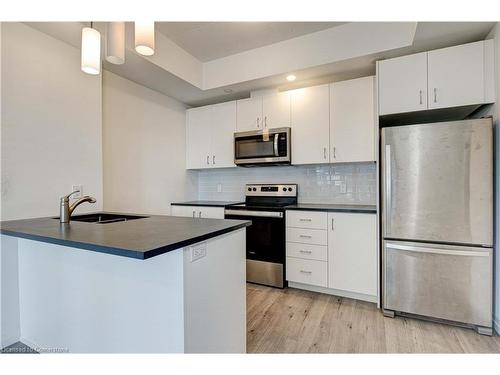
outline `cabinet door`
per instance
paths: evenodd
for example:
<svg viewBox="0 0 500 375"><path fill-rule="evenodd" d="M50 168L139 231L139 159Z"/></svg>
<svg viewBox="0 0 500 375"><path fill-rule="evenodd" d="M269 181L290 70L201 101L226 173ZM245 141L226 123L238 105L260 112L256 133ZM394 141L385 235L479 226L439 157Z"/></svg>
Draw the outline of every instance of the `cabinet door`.
<svg viewBox="0 0 500 375"><path fill-rule="evenodd" d="M382 61L378 62L379 115L382 115L415 111L427 109L427 52L420 53Z"/></svg>
<svg viewBox="0 0 500 375"><path fill-rule="evenodd" d="M260 96L255 98L251 98L239 100L237 102L237 131L239 132L257 130L262 129L262 99Z"/></svg>
<svg viewBox="0 0 500 375"><path fill-rule="evenodd" d="M171 208L171 216L190 217L195 217L197 212L195 207L190 206L172 205Z"/></svg>
<svg viewBox="0 0 500 375"><path fill-rule="evenodd" d="M186 122L186 169L193 169L210 168L211 132L211 106L206 106L187 110Z"/></svg>
<svg viewBox="0 0 500 375"><path fill-rule="evenodd" d="M429 90L428 101L429 108L441 108L483 103L484 101L484 41L473 43L446 48L428 52L428 88Z"/></svg>
<svg viewBox="0 0 500 375"><path fill-rule="evenodd" d="M376 214L348 213L328 213L329 222L328 243L328 287L335 289L375 296L377 292Z"/></svg>
<svg viewBox="0 0 500 375"><path fill-rule="evenodd" d="M203 218L205 218L224 219L224 208L222 207L196 207L197 210L196 217Z"/></svg>
<svg viewBox="0 0 500 375"><path fill-rule="evenodd" d="M330 85L330 143L331 149L330 158L331 162L350 162L375 161L375 98L375 77L365 77L357 79L334 83Z"/></svg>
<svg viewBox="0 0 500 375"><path fill-rule="evenodd" d="M212 127L211 142L211 151L210 162L214 168L234 167L234 133L236 130L236 102L232 101L215 105L212 106L212 114L211 123Z"/></svg>
<svg viewBox="0 0 500 375"><path fill-rule="evenodd" d="M292 164L315 164L328 163L330 159L329 152L330 147L329 138L329 104L329 85L310 87L291 91L291 118L292 134L291 138L292 142Z"/></svg>
<svg viewBox="0 0 500 375"><path fill-rule="evenodd" d="M285 92L281 93L262 97L263 119L263 124L265 128L271 128L290 127L290 92Z"/></svg>

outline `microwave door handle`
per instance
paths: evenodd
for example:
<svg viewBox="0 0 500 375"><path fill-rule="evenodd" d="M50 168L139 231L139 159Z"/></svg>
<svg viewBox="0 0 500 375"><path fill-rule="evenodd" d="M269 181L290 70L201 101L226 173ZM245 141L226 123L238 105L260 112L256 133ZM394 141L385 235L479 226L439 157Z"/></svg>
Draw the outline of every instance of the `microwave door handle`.
<svg viewBox="0 0 500 375"><path fill-rule="evenodd" d="M274 137L274 153L276 157L279 157L278 142L279 135L277 132Z"/></svg>

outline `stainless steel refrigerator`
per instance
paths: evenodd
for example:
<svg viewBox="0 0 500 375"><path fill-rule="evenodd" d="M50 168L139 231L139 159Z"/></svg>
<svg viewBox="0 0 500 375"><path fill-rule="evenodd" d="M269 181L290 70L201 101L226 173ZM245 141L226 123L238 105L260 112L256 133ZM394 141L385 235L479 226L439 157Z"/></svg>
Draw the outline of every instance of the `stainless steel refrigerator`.
<svg viewBox="0 0 500 375"><path fill-rule="evenodd" d="M492 334L493 242L493 126L491 118L390 127L382 129L381 147L382 195L383 268L382 277L384 315L409 314L473 326L482 334Z"/></svg>

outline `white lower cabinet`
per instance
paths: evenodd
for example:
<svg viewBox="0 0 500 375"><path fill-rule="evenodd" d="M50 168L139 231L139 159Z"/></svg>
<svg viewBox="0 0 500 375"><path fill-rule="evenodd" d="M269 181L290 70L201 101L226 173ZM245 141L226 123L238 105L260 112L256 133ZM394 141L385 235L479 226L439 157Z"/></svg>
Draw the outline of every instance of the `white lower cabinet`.
<svg viewBox="0 0 500 375"><path fill-rule="evenodd" d="M377 296L377 253L376 214L370 213L329 212L317 211L291 211L286 212L286 279L290 282L312 287L321 287L320 291L328 293L371 301L375 301Z"/></svg>
<svg viewBox="0 0 500 375"><path fill-rule="evenodd" d="M191 206L175 205L171 205L171 215L174 216L188 217L199 218L207 218L224 219L224 208L222 207Z"/></svg>
<svg viewBox="0 0 500 375"><path fill-rule="evenodd" d="M328 240L328 257L329 261L328 268L329 277L328 284L329 288L373 296L377 296L377 273L376 214L330 212L328 216L329 221Z"/></svg>

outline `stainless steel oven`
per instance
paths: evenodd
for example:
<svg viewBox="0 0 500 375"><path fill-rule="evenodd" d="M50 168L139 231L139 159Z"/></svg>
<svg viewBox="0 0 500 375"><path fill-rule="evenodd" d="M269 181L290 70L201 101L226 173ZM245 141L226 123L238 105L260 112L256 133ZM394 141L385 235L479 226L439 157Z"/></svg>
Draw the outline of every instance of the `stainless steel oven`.
<svg viewBox="0 0 500 375"><path fill-rule="evenodd" d="M291 132L289 126L283 128L267 129L255 131L239 132L234 134L234 146L235 164L241 166L250 166L268 164L272 165L281 164L291 164Z"/></svg>

